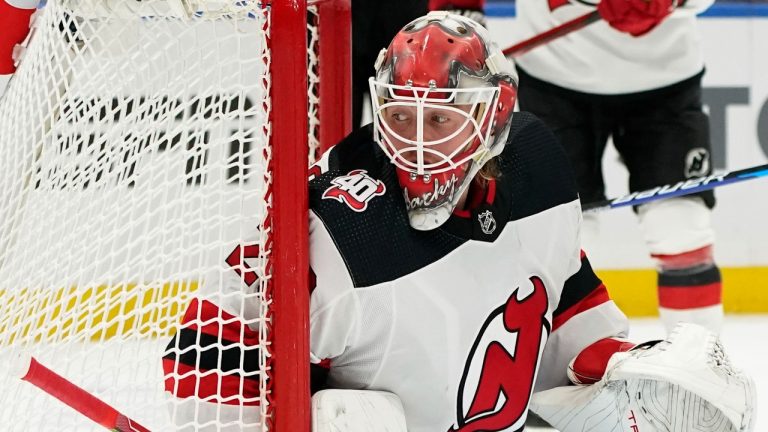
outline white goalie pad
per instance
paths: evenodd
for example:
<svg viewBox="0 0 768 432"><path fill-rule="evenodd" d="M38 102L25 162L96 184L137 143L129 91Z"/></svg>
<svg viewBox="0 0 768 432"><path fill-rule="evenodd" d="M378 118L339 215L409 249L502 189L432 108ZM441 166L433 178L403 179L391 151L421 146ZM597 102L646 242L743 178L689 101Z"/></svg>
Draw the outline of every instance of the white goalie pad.
<svg viewBox="0 0 768 432"><path fill-rule="evenodd" d="M562 432L581 431L614 432L627 431L660 432L748 432L753 430L756 404L754 383L751 377L733 367L728 360L716 335L700 326L692 324L679 324L667 339L648 349L615 354L610 360L606 374L600 382L590 386L561 387L534 394L531 406L532 410Z"/></svg>
<svg viewBox="0 0 768 432"><path fill-rule="evenodd" d="M355 390L325 390L317 393L312 397L312 432L407 432L404 411L400 399L393 393L377 391Z"/></svg>

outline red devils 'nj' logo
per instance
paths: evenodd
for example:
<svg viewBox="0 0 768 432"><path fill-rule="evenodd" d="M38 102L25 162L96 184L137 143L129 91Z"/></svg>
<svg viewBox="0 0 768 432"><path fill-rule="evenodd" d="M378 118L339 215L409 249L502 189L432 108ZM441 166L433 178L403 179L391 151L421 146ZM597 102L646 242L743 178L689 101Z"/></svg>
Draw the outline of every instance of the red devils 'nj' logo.
<svg viewBox="0 0 768 432"><path fill-rule="evenodd" d="M365 170L353 170L346 175L337 177L331 180L332 186L325 190L322 196L323 199L334 199L347 204L353 210L357 212L364 212L367 208L368 202L376 196L384 195L386 189L384 183L369 176Z"/></svg>
<svg viewBox="0 0 768 432"><path fill-rule="evenodd" d="M550 327L545 317L548 307L548 298L545 286L539 277L531 276L532 290L518 287L503 305L492 312L481 329L468 356L457 397L457 425L450 431L498 431L522 429L538 366L540 352Z"/></svg>

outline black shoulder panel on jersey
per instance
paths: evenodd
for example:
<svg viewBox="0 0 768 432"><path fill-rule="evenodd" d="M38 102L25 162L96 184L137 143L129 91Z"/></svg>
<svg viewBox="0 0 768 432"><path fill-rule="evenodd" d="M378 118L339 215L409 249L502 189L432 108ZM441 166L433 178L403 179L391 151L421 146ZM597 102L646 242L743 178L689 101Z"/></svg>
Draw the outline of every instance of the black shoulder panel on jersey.
<svg viewBox="0 0 768 432"><path fill-rule="evenodd" d="M560 301L554 313L554 316L559 315L587 297L603 283L595 273L586 255L581 258L581 266L579 270L566 280L562 292Z"/></svg>
<svg viewBox="0 0 768 432"><path fill-rule="evenodd" d="M366 287L393 280L416 271L438 260L468 240L449 235L444 230L419 231L410 227L404 200L392 165L374 141L372 135L372 128L368 126L355 131L333 148L328 156L328 170L310 182L309 187L310 208L324 224L345 262L354 285L358 287ZM381 182L385 189L382 194L369 197L362 210L356 210L343 198L336 199L329 196L328 191L336 190L337 194L344 194L337 190L334 180L363 169L373 182Z"/></svg>
<svg viewBox="0 0 768 432"><path fill-rule="evenodd" d="M578 195L573 172L567 155L564 149L544 123L532 114L525 112L515 112L513 116L512 128L508 138L506 148L498 158L502 176L498 180L500 184L499 190L510 194L511 220L517 220L546 210L555 206L576 200Z"/></svg>
<svg viewBox="0 0 768 432"><path fill-rule="evenodd" d="M333 171L337 173L332 177L336 177L341 170L366 169L370 172L372 167L378 167L380 164L379 157L386 159L382 152L375 152L378 148L372 137L372 126L369 125L353 131L337 144L329 150L328 160L329 172ZM311 187L314 182L310 182L310 189Z"/></svg>
<svg viewBox="0 0 768 432"><path fill-rule="evenodd" d="M507 222L531 216L561 204L575 201L578 195L569 160L565 152L549 129L535 115L525 112L517 112L513 115L511 127L505 148L497 158L500 175L496 180L495 194L492 203L483 203L471 211L471 217L467 218L451 217L441 229L448 231L457 236L475 240L493 242L503 230ZM490 213L498 226L491 234L484 233L479 222Z"/></svg>

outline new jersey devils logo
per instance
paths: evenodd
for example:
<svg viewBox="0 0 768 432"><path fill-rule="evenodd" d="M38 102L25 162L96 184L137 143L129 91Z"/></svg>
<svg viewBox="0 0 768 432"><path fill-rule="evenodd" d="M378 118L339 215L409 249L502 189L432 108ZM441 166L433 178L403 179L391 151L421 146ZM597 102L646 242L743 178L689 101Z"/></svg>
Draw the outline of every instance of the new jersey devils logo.
<svg viewBox="0 0 768 432"><path fill-rule="evenodd" d="M506 303L493 311L483 325L468 356L457 396L457 425L451 431L469 432L474 431L502 431L513 427L517 430L522 428L533 388L540 353L550 327L545 317L548 307L548 297L545 286L539 277L533 276L529 279L533 286L519 287L511 294Z"/></svg>
<svg viewBox="0 0 768 432"><path fill-rule="evenodd" d="M690 150L686 156L685 171L685 177L688 178L703 176L709 172L710 166L710 159L708 150L704 148L695 148Z"/></svg>
<svg viewBox="0 0 768 432"><path fill-rule="evenodd" d="M346 175L337 177L331 180L332 186L325 190L322 196L323 199L334 199L347 204L353 210L357 212L362 212L366 210L369 201L375 197L384 194L386 189L384 183L369 176L365 170L353 170Z"/></svg>

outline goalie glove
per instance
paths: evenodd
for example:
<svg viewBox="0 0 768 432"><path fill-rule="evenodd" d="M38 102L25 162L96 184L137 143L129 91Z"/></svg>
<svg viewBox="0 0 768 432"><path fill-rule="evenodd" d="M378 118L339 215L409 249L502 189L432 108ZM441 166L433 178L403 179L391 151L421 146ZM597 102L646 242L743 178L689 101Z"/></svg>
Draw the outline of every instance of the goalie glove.
<svg viewBox="0 0 768 432"><path fill-rule="evenodd" d="M752 378L731 366L716 335L700 326L692 324L679 324L667 339L647 348L617 353L610 358L605 376L594 385L559 387L534 394L530 408L562 432L593 430L608 430L672 431L695 430L701 432L748 432L754 430L755 408L755 388Z"/></svg>

